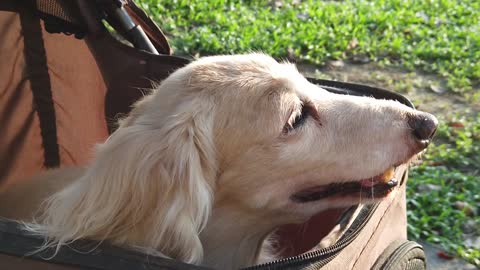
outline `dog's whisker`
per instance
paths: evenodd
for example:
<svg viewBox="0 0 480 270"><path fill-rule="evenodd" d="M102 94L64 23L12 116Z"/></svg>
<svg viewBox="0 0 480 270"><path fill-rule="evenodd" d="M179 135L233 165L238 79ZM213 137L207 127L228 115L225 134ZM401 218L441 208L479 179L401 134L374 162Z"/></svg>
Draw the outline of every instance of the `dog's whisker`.
<svg viewBox="0 0 480 270"><path fill-rule="evenodd" d="M308 225L309 225L308 223L304 223L303 225L302 223L301 236L303 238L305 237L308 236L307 233Z"/></svg>
<svg viewBox="0 0 480 270"><path fill-rule="evenodd" d="M374 185L371 185L371 194L373 200L374 198ZM371 179L372 183L374 180L373 176Z"/></svg>
<svg viewBox="0 0 480 270"><path fill-rule="evenodd" d="M360 190L359 194L360 200L360 204L362 204L362 200L363 186L360 186Z"/></svg>

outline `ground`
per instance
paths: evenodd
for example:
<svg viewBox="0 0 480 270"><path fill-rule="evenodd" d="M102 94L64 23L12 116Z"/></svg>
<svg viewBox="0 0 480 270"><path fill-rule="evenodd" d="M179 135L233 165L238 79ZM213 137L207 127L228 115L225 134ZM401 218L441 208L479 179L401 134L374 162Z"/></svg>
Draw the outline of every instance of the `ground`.
<svg viewBox="0 0 480 270"><path fill-rule="evenodd" d="M462 96L453 93L442 87L445 83L441 78L432 74L410 71L397 67L385 67L373 62L362 64L355 64L337 60L335 61L330 61L325 65L320 66L306 63L302 63L298 65L299 69L305 74L310 77L328 79L372 85L396 91L408 97L414 104L416 108L437 115L443 116L445 112L467 114L472 116L476 113L480 112L480 102L470 102Z"/></svg>

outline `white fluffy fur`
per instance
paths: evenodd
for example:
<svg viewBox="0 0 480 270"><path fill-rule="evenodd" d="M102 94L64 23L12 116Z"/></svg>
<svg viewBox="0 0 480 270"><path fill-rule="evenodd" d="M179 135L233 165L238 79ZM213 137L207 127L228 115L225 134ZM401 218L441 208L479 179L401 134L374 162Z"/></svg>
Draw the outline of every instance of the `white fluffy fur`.
<svg viewBox="0 0 480 270"><path fill-rule="evenodd" d="M134 109L107 141L97 147L93 161L84 170L71 174L65 170L50 174L48 179L63 178L72 183L51 196L35 218L36 222L28 226L29 231L47 236L50 244L59 246L83 238L108 241L116 245L140 249L153 254L160 254L187 262L212 266L221 269L232 269L253 264L257 261L263 240L276 228L283 224L304 221L321 210L358 203L358 198L329 199L303 204L294 203L289 199L292 194L307 187L343 181L359 180L377 175L392 166L404 162L421 150L415 145L406 121L408 114L419 113L396 102L331 94L308 82L297 71L293 65L278 63L270 57L260 54L203 58L175 72L150 94L136 104ZM304 102L312 103L317 118L311 117L298 129L288 133L284 132L285 122L293 120ZM38 209L32 205L32 213Z"/></svg>

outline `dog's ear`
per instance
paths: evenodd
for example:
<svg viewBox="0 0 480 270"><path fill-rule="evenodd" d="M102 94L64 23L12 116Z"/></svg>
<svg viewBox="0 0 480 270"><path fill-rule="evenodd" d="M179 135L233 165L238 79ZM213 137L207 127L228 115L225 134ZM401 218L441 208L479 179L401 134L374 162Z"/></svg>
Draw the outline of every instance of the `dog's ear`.
<svg viewBox="0 0 480 270"><path fill-rule="evenodd" d="M179 110L159 119L149 104L141 104L142 113L122 124L118 130L114 132L106 142L98 147L94 162L80 179L63 191L52 196L46 205L41 221L42 226L32 228L45 234L50 238L50 243L58 246L80 238L86 238L111 241L115 244L141 247L151 253L159 252L170 257L193 263L199 263L203 256L203 248L199 238L200 232L206 223L212 206L212 193L216 168L212 129L213 122L208 102L196 102L192 101L182 104L183 112ZM147 101L153 103L153 98Z"/></svg>

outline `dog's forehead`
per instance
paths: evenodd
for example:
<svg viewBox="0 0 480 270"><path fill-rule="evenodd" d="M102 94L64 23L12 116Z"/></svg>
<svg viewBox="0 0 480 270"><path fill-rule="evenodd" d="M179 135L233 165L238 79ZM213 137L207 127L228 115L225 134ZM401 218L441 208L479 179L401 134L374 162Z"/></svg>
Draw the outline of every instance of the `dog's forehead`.
<svg viewBox="0 0 480 270"><path fill-rule="evenodd" d="M294 81L302 78L295 66L289 63L280 63L267 55L259 54L250 54L246 55L221 56L205 57L191 65L192 78L197 82L210 83L213 85L230 86L243 86L243 88L252 88L259 91L263 90L263 86L271 86L278 85L280 81L285 84L289 84Z"/></svg>
<svg viewBox="0 0 480 270"><path fill-rule="evenodd" d="M189 71L188 80L190 87L212 95L222 102L228 101L229 106L237 104L243 109L254 105L253 110L267 106L274 110L285 109L299 103L304 100L319 98L325 91L307 81L305 77L299 73L295 65L286 62L280 63L267 55L259 54L249 54L247 55L238 55L205 57L194 63Z"/></svg>

